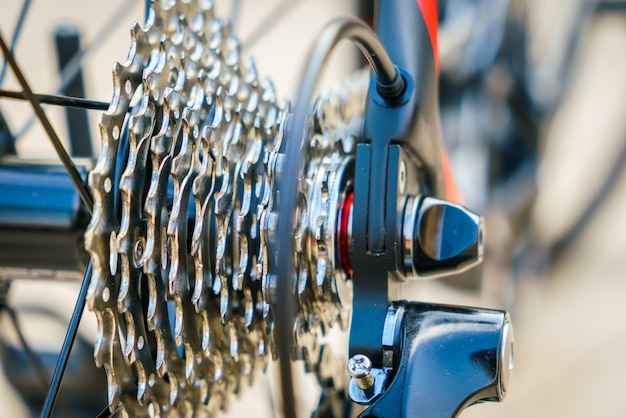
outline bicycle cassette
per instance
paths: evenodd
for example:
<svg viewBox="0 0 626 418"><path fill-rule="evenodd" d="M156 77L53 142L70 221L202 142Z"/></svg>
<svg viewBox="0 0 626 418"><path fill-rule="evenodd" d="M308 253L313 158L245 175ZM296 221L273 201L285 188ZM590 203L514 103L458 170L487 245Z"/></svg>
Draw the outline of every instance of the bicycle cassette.
<svg viewBox="0 0 626 418"><path fill-rule="evenodd" d="M111 410L122 408L133 416L192 414L205 411L212 415L228 406L230 394L237 392L267 366L269 356L276 357L273 322L274 280L268 266L279 214L295 218L293 295L298 304L293 322L293 358L304 360L308 371L313 369L324 357L318 340L331 326L345 327L349 318L352 286L343 264L338 227L346 218L354 167L353 157L356 138L360 133L368 76L359 75L337 91L316 100L307 119L305 160L301 161L296 214L281 213L280 197L276 190L285 158L283 137L289 117L289 102L279 101L270 80L260 80L253 61L242 59L238 42L227 22L216 17L212 5L204 0L163 5L154 1L145 27L133 25L128 59L113 68L113 98L100 123L102 144L99 158L88 179L96 205L84 241L94 266L87 300L98 319L98 336L95 349L95 362L107 371L108 400Z"/></svg>

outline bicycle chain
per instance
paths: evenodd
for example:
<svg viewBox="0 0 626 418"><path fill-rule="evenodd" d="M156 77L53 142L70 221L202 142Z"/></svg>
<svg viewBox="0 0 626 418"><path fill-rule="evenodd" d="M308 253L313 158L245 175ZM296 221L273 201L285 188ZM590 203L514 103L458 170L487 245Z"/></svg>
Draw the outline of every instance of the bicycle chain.
<svg viewBox="0 0 626 418"><path fill-rule="evenodd" d="M94 264L87 301L99 321L94 360L106 370L110 410L122 408L132 416L214 414L227 407L230 394L237 392L268 364L268 354L276 358L272 312L275 280L268 268L269 247L275 236L280 200L276 190L285 156L283 138L289 110L288 102L278 102L272 83L259 80L253 60L242 61L237 40L227 22L215 17L211 2L192 1L166 5L154 1L145 28L135 24L131 31L132 42L126 63L113 66L114 92L110 107L99 122L102 142L99 160L88 176L96 205L84 242ZM308 153L298 182L299 200L294 240L296 275L292 284L298 307L293 330L295 345L291 357L305 360L306 370L316 370L321 381L331 378L341 386L340 370L329 366L329 354L318 341L332 325L347 326L351 299L350 282L335 260L336 228L341 199L350 185L355 137L360 131L367 81L361 74L337 92L316 100L307 122ZM122 168L116 164L124 130L128 132L129 151ZM120 169L119 198L114 180Z"/></svg>

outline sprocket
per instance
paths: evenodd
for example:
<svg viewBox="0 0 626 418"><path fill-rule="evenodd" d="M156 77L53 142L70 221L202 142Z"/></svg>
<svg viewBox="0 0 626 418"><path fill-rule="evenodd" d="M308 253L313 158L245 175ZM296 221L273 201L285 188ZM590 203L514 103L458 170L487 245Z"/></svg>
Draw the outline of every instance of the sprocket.
<svg viewBox="0 0 626 418"><path fill-rule="evenodd" d="M322 351L318 339L333 325L347 326L351 300L351 282L338 260L337 224L342 202L351 187L355 139L360 134L368 76L359 74L341 89L315 100L305 128L307 153L298 182L299 200L297 214L280 214L280 198L275 191L285 157L283 137L289 116L289 102L279 102L270 80L260 81L253 60L242 60L238 41L227 22L216 17L210 1L184 1L165 6L154 1L145 28L133 25L128 59L113 68L114 94L108 111L102 115L100 126L102 142L99 160L89 175L89 185L95 201L94 213L84 240L94 266L87 300L98 320L98 336L95 349L96 363L107 371L109 408L122 408L132 415L187 415L207 410L211 416L227 407L229 397L266 368L270 355L276 356L273 321L274 285L268 262L278 215L296 217L293 291L298 303L293 325L295 347L291 357L305 360L308 371L329 354ZM125 140L129 142L127 155L123 152Z"/></svg>

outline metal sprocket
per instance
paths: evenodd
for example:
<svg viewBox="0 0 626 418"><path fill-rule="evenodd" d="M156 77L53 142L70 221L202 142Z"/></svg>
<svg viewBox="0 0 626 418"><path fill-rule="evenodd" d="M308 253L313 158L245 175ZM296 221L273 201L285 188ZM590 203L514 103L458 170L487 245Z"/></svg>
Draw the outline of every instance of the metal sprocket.
<svg viewBox="0 0 626 418"><path fill-rule="evenodd" d="M267 366L269 354L276 356L272 311L274 284L267 262L281 205L276 186L284 159L283 138L290 104L278 101L271 82L259 80L253 60L242 61L238 42L226 22L215 17L211 2L191 1L164 5L154 2L145 29L135 23L128 59L113 68L114 93L109 110L103 114L100 125L102 141L100 158L88 177L96 207L84 241L94 264L88 301L98 320L98 336L95 349L96 363L107 371L109 408L122 408L132 415L191 415L204 410L212 415L228 406L228 398ZM295 346L291 357L304 359L308 370L319 370L318 363L328 357L319 344L320 337L334 324L347 325L352 286L336 259L336 226L342 198L351 186L354 143L361 129L367 79L361 74L343 88L315 101L307 125L307 158L301 165L298 212L280 216L296 216L294 293L298 306L293 328ZM120 155L127 130L128 155Z"/></svg>

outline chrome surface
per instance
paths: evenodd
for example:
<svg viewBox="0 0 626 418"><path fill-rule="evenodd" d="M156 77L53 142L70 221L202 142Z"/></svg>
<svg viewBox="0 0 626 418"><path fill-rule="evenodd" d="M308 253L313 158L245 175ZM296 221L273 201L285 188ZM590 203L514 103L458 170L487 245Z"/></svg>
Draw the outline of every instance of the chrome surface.
<svg viewBox="0 0 626 418"><path fill-rule="evenodd" d="M499 386L498 396L500 400L504 399L507 393L511 376L514 366L514 336L513 329L509 314L505 316L500 347L499 374Z"/></svg>
<svg viewBox="0 0 626 418"><path fill-rule="evenodd" d="M409 196L405 204L405 210L402 223L402 251L404 268L406 272L413 272L414 266L414 237L415 223L417 222L419 215L419 207L420 199L415 196Z"/></svg>
<svg viewBox="0 0 626 418"><path fill-rule="evenodd" d="M96 363L107 371L110 409L121 408L131 415L216 413L228 407L229 398L265 369L270 358L276 358L274 319L275 283L269 271L270 243L274 242L280 205L275 186L283 174L283 137L290 104L278 100L270 81L260 79L253 61L241 58L238 41L226 22L216 17L211 2L192 1L163 6L154 2L145 28L134 25L129 56L125 64L116 64L113 71L114 89L112 104L101 120L102 145L100 157L88 180L95 199L95 212L84 239L95 267L88 296L90 308L96 313L99 328L95 352ZM360 130L368 76L361 74L335 92L316 100L306 119L304 158L298 170L297 226L294 241L296 273L291 281L298 308L291 322L295 344L290 357L305 360L307 370L323 370L318 378L338 374L330 369L341 367L319 341L331 326L346 327L349 318L351 283L335 264L336 224L342 197L349 182L354 141ZM130 150L118 183L115 178L117 156L124 128L128 129ZM121 218L116 213L115 188L119 188Z"/></svg>
<svg viewBox="0 0 626 418"><path fill-rule="evenodd" d="M401 357L398 361L391 382L363 415L393 418L410 417L421 414L434 418L458 417L463 410L474 403L488 401L499 401L503 399L502 385L504 368L508 368L510 363L506 353L510 344L511 326L506 311L401 301L396 301L391 303L398 310L402 307L404 311L401 321L403 339L399 343ZM354 395L351 381L350 396Z"/></svg>
<svg viewBox="0 0 626 418"><path fill-rule="evenodd" d="M484 232L484 223L482 217L460 205L431 197L408 197L402 223L402 236L403 262L407 278L430 279L463 272L481 263L483 258L484 248L483 238Z"/></svg>

